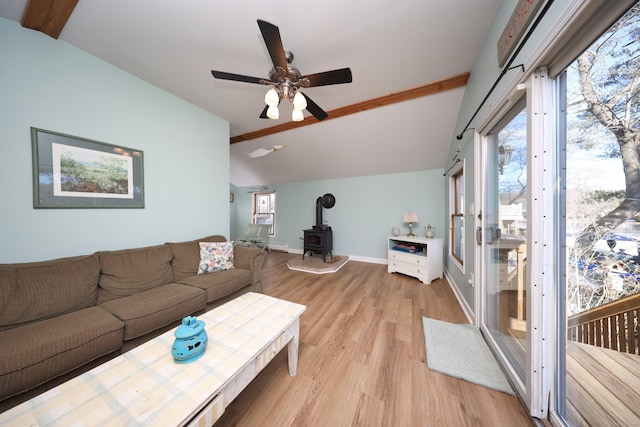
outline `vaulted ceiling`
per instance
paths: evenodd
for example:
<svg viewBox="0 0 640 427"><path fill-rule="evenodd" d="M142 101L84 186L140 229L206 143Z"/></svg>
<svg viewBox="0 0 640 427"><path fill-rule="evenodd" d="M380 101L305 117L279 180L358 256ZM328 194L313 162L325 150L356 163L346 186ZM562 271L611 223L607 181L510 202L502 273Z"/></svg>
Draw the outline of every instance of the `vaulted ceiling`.
<svg viewBox="0 0 640 427"><path fill-rule="evenodd" d="M313 4L283 0L279 2L203 0L180 2L173 0L13 0L0 3L0 17L17 21L94 55L230 122L231 183L243 186L424 170L444 167L468 75L497 8L500 0L355 0L351 1L331 0ZM353 76L353 83L309 88L303 91L330 115L322 123L306 112L304 122L291 123L291 106L281 106L280 120L259 119L268 86L213 79L211 69L252 76L268 78L272 63L257 23L257 18L278 25L284 47L295 54L294 64L304 75L350 66ZM286 147L264 157L250 158L246 153L275 145Z"/></svg>

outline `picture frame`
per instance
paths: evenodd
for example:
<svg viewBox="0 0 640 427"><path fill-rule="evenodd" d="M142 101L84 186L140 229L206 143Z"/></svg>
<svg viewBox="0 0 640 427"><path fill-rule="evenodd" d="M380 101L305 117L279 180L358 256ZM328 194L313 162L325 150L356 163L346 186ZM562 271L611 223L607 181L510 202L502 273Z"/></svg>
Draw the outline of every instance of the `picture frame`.
<svg viewBox="0 0 640 427"><path fill-rule="evenodd" d="M144 208L143 161L143 152L139 150L31 127L33 183L33 205L35 209L52 208Z"/></svg>

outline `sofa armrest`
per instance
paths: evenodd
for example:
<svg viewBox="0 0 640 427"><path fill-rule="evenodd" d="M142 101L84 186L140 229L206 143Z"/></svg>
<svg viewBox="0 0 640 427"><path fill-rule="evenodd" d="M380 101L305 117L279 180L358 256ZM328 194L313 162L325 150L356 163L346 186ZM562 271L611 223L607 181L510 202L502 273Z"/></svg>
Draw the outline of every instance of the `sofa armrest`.
<svg viewBox="0 0 640 427"><path fill-rule="evenodd" d="M257 283L261 281L261 271L266 261L267 255L266 251L262 249L242 246L234 246L234 266L237 268L247 269L253 271L253 278L252 283Z"/></svg>

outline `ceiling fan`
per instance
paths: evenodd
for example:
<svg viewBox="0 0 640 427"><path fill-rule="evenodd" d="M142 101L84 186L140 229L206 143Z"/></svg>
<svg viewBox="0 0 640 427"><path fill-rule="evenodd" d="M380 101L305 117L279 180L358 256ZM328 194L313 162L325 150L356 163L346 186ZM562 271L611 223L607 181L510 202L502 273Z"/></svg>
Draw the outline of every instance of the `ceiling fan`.
<svg viewBox="0 0 640 427"><path fill-rule="evenodd" d="M256 20L261 32L274 67L270 70L268 79L248 76L212 70L213 77L220 79L236 81L273 86L265 96L266 106L259 117L262 118L279 119L278 104L284 99L293 103L292 121L302 121L304 118L302 110L306 109L320 121L328 117L327 113L299 89L303 88L348 83L352 83L352 74L350 68L345 68L308 75L302 75L298 69L291 64L294 58L293 53L284 50L278 27L263 20Z"/></svg>

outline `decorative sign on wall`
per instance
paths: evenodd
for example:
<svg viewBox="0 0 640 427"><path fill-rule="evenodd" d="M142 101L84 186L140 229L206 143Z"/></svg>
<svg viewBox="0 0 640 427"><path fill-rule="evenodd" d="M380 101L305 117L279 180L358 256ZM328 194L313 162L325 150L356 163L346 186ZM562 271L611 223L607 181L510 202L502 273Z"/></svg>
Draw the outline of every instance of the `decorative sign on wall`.
<svg viewBox="0 0 640 427"><path fill-rule="evenodd" d="M522 36L534 16L544 0L519 0L518 3L503 32L497 43L499 67L502 67Z"/></svg>

